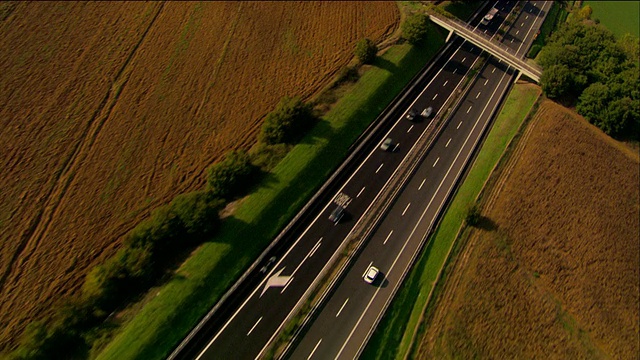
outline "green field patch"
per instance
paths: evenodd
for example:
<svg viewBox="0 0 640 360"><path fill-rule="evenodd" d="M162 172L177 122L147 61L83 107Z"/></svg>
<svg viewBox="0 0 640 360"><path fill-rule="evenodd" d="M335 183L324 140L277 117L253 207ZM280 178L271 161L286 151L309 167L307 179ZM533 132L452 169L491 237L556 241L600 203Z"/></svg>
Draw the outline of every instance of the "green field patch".
<svg viewBox="0 0 640 360"><path fill-rule="evenodd" d="M584 1L583 6L590 5L593 11L591 18L599 20L601 24L605 26L615 34L618 39L627 33L631 34L636 38L640 36L640 1Z"/></svg>
<svg viewBox="0 0 640 360"><path fill-rule="evenodd" d="M539 88L528 85L518 85L514 86L505 102L499 115L495 120L489 133L469 172L457 191L438 227L428 241L415 265L409 273L365 349L362 358L371 359L403 359L413 345L411 341L418 326L430 293L445 262L459 230L463 223L468 210L474 203L486 180L508 144L515 135L524 119L540 94Z"/></svg>
<svg viewBox="0 0 640 360"><path fill-rule="evenodd" d="M418 72L436 53L444 42L444 37L438 32L430 32L427 40L428 48L418 48L406 44L391 46L334 106L308 135L304 137L266 177L253 193L242 200L233 215L224 221L220 232L212 241L201 246L179 269L176 276L157 291L157 295L128 323L97 358L102 359L154 359L166 357L279 232L295 215L334 170L344 159L350 146Z"/></svg>

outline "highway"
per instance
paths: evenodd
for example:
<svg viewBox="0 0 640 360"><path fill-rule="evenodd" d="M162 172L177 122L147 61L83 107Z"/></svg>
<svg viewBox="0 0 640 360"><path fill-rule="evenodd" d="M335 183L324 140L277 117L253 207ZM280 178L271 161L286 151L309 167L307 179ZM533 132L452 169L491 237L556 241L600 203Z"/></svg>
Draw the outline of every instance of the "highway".
<svg viewBox="0 0 640 360"><path fill-rule="evenodd" d="M328 298L288 357L292 359L353 359L358 357L363 348L421 248L451 193L487 129L494 114L515 76L513 70L495 58L490 58L431 149L426 155L357 258ZM527 4L505 38L508 45L513 47L520 56L527 50L550 5L540 1ZM363 274L372 264L382 270L379 278L371 285L363 282ZM498 6L503 20L509 8ZM538 12L537 3L546 8Z"/></svg>
<svg viewBox="0 0 640 360"><path fill-rule="evenodd" d="M340 185L330 189L333 193L314 209L311 216L294 229L280 248L274 250L276 261L270 265L265 274L254 271L231 301L226 302L210 321L192 337L187 345L175 353L171 358L198 359L253 359L263 355L267 345L282 328L284 322L309 293L339 254L357 222L369 211L372 204L419 139L432 129L430 119L412 122L404 118L409 109L421 110L431 105L437 117L442 107L458 87L480 53L479 49L457 39L431 67L408 94L389 115L391 121L378 132L376 140L364 147L366 151L356 157L357 165L342 175ZM501 64L491 64L484 68L504 74L498 82L495 75L482 74L488 82L478 88L476 83L470 93L479 90L472 103L462 103L461 108L468 106L468 113L457 124L453 118L434 146L434 150L425 157L425 164L433 161L429 169L419 168L405 188L410 189L413 185L417 192L406 191L401 194L343 281L335 291L334 296L344 288L350 288L355 294L339 300L343 315L349 313L356 326L346 334L350 340L359 334L366 341L369 331L359 331L360 319L379 318L380 312L376 315L367 310L378 306L385 289L391 290L399 280L400 272L394 270L394 264L404 262L406 256L412 256L403 240L408 229L418 236L439 207L425 205L442 203L446 197L438 190L450 187L455 181L451 180L486 126L487 119L500 98L497 94L506 89L510 78ZM340 340L322 339L322 347L315 339L306 347L306 336L296 349L293 357L297 358L298 351L317 354L349 354L353 353L351 345L342 346ZM374 286L366 285L360 277L370 261L375 261L383 271L383 282ZM346 208L346 214L339 223L335 224L327 219L338 203ZM393 138L392 151L381 151L378 146L388 137ZM402 224L402 231L385 225L389 221ZM380 234L384 234L382 250L375 244ZM356 310L356 298L364 301L360 310ZM396 216L396 206L402 206L399 218L387 219ZM324 353L326 344L331 344L334 350ZM488 26L493 31L497 30L496 21ZM418 176L422 176L417 187L413 183ZM357 283L348 282L352 275L356 277ZM332 306L333 296L324 310ZM429 201L425 201L430 193L434 194ZM439 143L449 135L445 144ZM312 327L307 335L314 333ZM442 175L443 181L436 180Z"/></svg>

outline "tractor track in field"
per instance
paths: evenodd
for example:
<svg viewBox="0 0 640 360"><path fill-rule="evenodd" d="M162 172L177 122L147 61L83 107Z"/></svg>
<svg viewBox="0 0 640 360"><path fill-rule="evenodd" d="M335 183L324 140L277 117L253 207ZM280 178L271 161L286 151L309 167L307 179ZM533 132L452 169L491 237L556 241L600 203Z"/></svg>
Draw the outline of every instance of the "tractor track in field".
<svg viewBox="0 0 640 360"><path fill-rule="evenodd" d="M31 225L20 237L20 244L10 260L11 265L7 267L5 273L0 276L0 291L7 293L4 287L10 275L14 278L20 277L22 270L21 265L27 261L37 248L48 229L69 186L82 162L94 143L96 138L117 102L122 89L126 85L130 72L129 65L161 12L165 2L159 4L158 8L150 22L118 72L112 85L93 115L80 139L59 172L55 184L46 196L46 200L43 207L33 219Z"/></svg>

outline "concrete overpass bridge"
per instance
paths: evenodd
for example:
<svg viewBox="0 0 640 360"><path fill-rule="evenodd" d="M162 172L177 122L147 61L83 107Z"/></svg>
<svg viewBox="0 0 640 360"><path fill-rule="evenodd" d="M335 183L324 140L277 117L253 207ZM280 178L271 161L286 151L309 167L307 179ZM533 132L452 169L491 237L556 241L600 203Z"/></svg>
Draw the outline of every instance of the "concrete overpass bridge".
<svg viewBox="0 0 640 360"><path fill-rule="evenodd" d="M508 47L497 41L492 41L489 37L463 22L456 19L452 19L434 15L430 15L431 21L450 31L447 42L454 33L460 36L516 69L522 74L537 82L539 82L542 73L542 69L538 66L527 63L523 58L516 55L516 50Z"/></svg>

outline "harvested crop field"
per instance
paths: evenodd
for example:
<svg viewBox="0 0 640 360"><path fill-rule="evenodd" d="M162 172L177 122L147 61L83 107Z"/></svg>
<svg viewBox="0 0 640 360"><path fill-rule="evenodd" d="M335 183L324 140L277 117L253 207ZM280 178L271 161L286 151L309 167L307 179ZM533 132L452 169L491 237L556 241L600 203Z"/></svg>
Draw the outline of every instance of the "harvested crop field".
<svg viewBox="0 0 640 360"><path fill-rule="evenodd" d="M639 154L610 138L570 110L548 100L544 100L507 165L488 195L478 229L471 230L465 247L452 264L451 273L429 321L417 353L416 358L551 358L584 359L601 358L634 359L639 354L640 256L640 221Z"/></svg>
<svg viewBox="0 0 640 360"><path fill-rule="evenodd" d="M88 268L114 253L123 235L157 206L171 200L177 194L203 187L205 169L230 149L249 148L254 142L263 118L284 95L308 98L330 82L339 69L350 61L355 43L364 36L379 41L392 34L401 18L395 2L296 3L282 2L166 2L5 2L0 9L0 47L3 57L0 63L0 141L3 145L0 170L0 351L11 348L27 322L47 316L52 305L77 291Z"/></svg>

